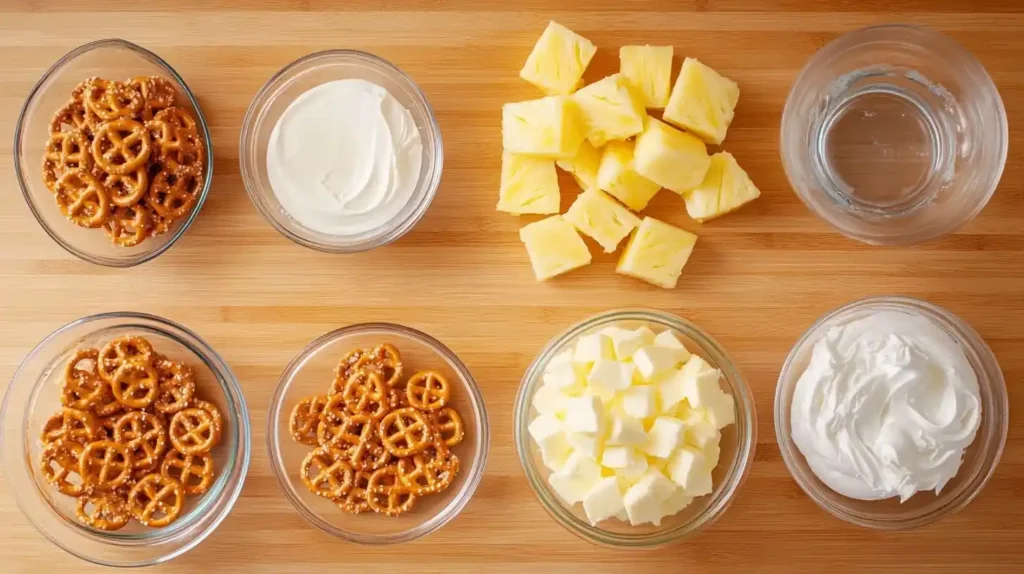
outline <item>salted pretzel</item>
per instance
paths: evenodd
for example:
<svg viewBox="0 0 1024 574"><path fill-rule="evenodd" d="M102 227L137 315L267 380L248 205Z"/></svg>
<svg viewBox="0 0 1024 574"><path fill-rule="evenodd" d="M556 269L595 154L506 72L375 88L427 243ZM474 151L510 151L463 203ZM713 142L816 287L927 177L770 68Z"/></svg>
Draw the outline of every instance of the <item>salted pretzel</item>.
<svg viewBox="0 0 1024 574"><path fill-rule="evenodd" d="M289 419L289 425L292 436L295 441L305 445L315 446L319 444L317 438L317 429L327 401L324 396L312 396L304 399L294 406Z"/></svg>
<svg viewBox="0 0 1024 574"><path fill-rule="evenodd" d="M409 407L392 411L383 417L379 426L379 437L382 444L391 454L397 457L409 456L425 449L433 436L427 418L417 410Z"/></svg>
<svg viewBox="0 0 1024 574"><path fill-rule="evenodd" d="M339 361L335 370L335 377L328 391L328 396L342 393L348 380L354 373L356 369L356 364L368 350L364 349L353 349L344 355Z"/></svg>
<svg viewBox="0 0 1024 574"><path fill-rule="evenodd" d="M44 155L43 170L44 182L51 191L56 191L57 179L70 169L77 168L86 171L91 171L93 161L89 147L88 140L82 131L55 132L51 133Z"/></svg>
<svg viewBox="0 0 1024 574"><path fill-rule="evenodd" d="M127 408L140 409L148 408L154 401L158 394L158 376L154 368L147 363L129 361L118 367L111 384L111 388L117 401Z"/></svg>
<svg viewBox="0 0 1024 574"><path fill-rule="evenodd" d="M416 502L416 495L399 480L398 471L395 465L388 465L374 472L370 477L367 488L367 498L370 508L376 512L388 516L397 516L410 510Z"/></svg>
<svg viewBox="0 0 1024 574"><path fill-rule="evenodd" d="M156 76L141 76L130 79L128 83L129 87L138 91L142 97L142 104L141 115L144 120L151 120L161 110L168 108L174 105L176 98L176 91L172 83L164 78Z"/></svg>
<svg viewBox="0 0 1024 574"><path fill-rule="evenodd" d="M390 453L381 445L377 430L379 425L377 420L367 415L347 415L343 422L334 430L329 445L345 454L353 468L357 470L368 471L375 470L389 463L391 459Z"/></svg>
<svg viewBox="0 0 1024 574"><path fill-rule="evenodd" d="M89 410L102 399L105 385L98 375L96 368L99 352L95 349L84 349L76 352L65 366L63 387L61 401L64 406L80 410Z"/></svg>
<svg viewBox="0 0 1024 574"><path fill-rule="evenodd" d="M206 410L191 407L175 413L170 422L169 435L172 446L182 454L195 454L209 452L213 447L216 441L216 434L212 417Z"/></svg>
<svg viewBox="0 0 1024 574"><path fill-rule="evenodd" d="M96 440L99 428L96 418L91 413L81 410L65 407L56 414L49 418L43 426L42 435L42 443L49 444L62 441L67 442L75 442L85 444Z"/></svg>
<svg viewBox="0 0 1024 574"><path fill-rule="evenodd" d="M70 220L79 226L91 228L99 227L109 214L110 208L109 196L106 190L98 180L85 170L78 168L72 168L65 171L56 181L54 185L54 192L57 204L62 213Z"/></svg>
<svg viewBox="0 0 1024 574"><path fill-rule="evenodd" d="M132 247L142 242L149 235L150 222L149 211L140 206L133 206L129 207L113 207L107 219L103 222L102 227L115 244L126 247Z"/></svg>
<svg viewBox="0 0 1024 574"><path fill-rule="evenodd" d="M101 120L108 121L131 117L137 114L141 110L142 104L141 94L123 83L96 78L91 78L84 83L83 96L86 107Z"/></svg>
<svg viewBox="0 0 1024 574"><path fill-rule="evenodd" d="M171 478L179 482L186 494L202 494L208 490L212 484L214 476L214 464L211 453L185 454L173 450L168 452L160 467L160 472L163 476Z"/></svg>
<svg viewBox="0 0 1024 574"><path fill-rule="evenodd" d="M354 446L351 451L350 461L354 469L364 471L374 471L383 467L392 462L393 458L390 452L382 446L379 437L375 434L368 439Z"/></svg>
<svg viewBox="0 0 1024 574"><path fill-rule="evenodd" d="M108 194L111 204L115 207L130 207L135 206L143 199L149 188L149 175L146 167L142 166L129 173L121 175L107 173L99 169L94 169L93 174L103 185Z"/></svg>
<svg viewBox="0 0 1024 574"><path fill-rule="evenodd" d="M192 407L201 409L210 414L213 426L214 436L213 446L215 446L220 442L223 432L223 417L217 406L210 402L193 397L190 403Z"/></svg>
<svg viewBox="0 0 1024 574"><path fill-rule="evenodd" d="M145 526L154 527L166 526L175 520L180 514L183 506L185 493L181 484L172 478L167 477L160 474L150 474L139 480L129 493L128 498L129 509L133 517Z"/></svg>
<svg viewBox="0 0 1024 574"><path fill-rule="evenodd" d="M200 187L202 183L195 172L188 170L177 172L169 170L162 170L154 176L145 200L147 205L161 216L173 220L181 217L188 213L198 198Z"/></svg>
<svg viewBox="0 0 1024 574"><path fill-rule="evenodd" d="M163 423L155 415L142 411L133 411L120 416L114 424L113 429L113 439L125 445L132 456L134 468L139 469L149 469L157 467L167 448L167 430Z"/></svg>
<svg viewBox="0 0 1024 574"><path fill-rule="evenodd" d="M170 107L157 113L146 125L159 158L170 158L178 162L181 153L191 154L200 152L201 147L196 121L190 114L181 108ZM200 162L202 158L197 158Z"/></svg>
<svg viewBox="0 0 1024 574"><path fill-rule="evenodd" d="M406 386L406 392L408 401L411 406L424 411L437 411L446 406L450 398L450 385L443 375L434 371L425 371L413 375L409 380Z"/></svg>
<svg viewBox="0 0 1024 574"><path fill-rule="evenodd" d="M350 412L357 414L365 414L374 418L379 418L387 412L387 403L386 388L380 374L373 370L367 369L356 370L350 377L342 393L343 399Z"/></svg>
<svg viewBox="0 0 1024 574"><path fill-rule="evenodd" d="M115 440L115 427L121 416L121 414L116 414L111 416L103 417L98 419L98 424L100 431L97 435L97 438L105 438L109 440Z"/></svg>
<svg viewBox="0 0 1024 574"><path fill-rule="evenodd" d="M70 496L79 496L88 492L88 487L79 471L79 461L85 448L83 444L76 442L60 440L46 445L41 453L41 473L44 479L60 492Z"/></svg>
<svg viewBox="0 0 1024 574"><path fill-rule="evenodd" d="M97 126L91 148L94 163L105 172L117 175L126 175L134 172L141 167L144 167L152 152L149 132L142 123L126 118L121 118L101 123Z"/></svg>
<svg viewBox="0 0 1024 574"><path fill-rule="evenodd" d="M316 436L317 442L320 446L333 445L348 452L360 438L355 435L350 436L351 440L347 441L338 441L337 438L339 434L352 432L348 420L351 415L348 411L341 393L328 396L317 427Z"/></svg>
<svg viewBox="0 0 1024 574"><path fill-rule="evenodd" d="M153 361L158 377L158 395L153 405L158 412L166 414L173 414L188 407L195 393L196 387L195 383L194 372L191 367L179 361L172 360L161 356Z"/></svg>
<svg viewBox="0 0 1024 574"><path fill-rule="evenodd" d="M403 484L419 496L441 492L450 486L458 472L459 466L458 458L451 454L447 454L441 459L432 459L423 454L417 454L400 460L397 465L399 477Z"/></svg>
<svg viewBox="0 0 1024 574"><path fill-rule="evenodd" d="M79 472L88 488L104 491L112 491L127 482L131 475L132 467L132 458L128 448L122 443L109 440L101 440L87 444L79 457Z"/></svg>
<svg viewBox="0 0 1024 574"><path fill-rule="evenodd" d="M101 398L93 406L93 412L100 417L111 417L118 414L124 410L124 406L119 402L113 394L112 388L110 384L104 381L102 384L103 388Z"/></svg>
<svg viewBox="0 0 1024 574"><path fill-rule="evenodd" d="M312 493L333 500L338 500L345 496L353 485L354 477L354 472L344 453L329 447L320 447L310 452L304 459L301 465L300 470L302 481Z"/></svg>
<svg viewBox="0 0 1024 574"><path fill-rule="evenodd" d="M352 449L369 440L376 435L377 427L377 421L368 415L360 414L347 414L331 428L329 445L344 450ZM337 419L328 418L333 424Z"/></svg>
<svg viewBox="0 0 1024 574"><path fill-rule="evenodd" d="M453 447L459 444L463 439L465 434L463 421L456 410L450 407L445 407L437 411L429 414L429 418L430 424L435 435L439 436L443 440L445 445L449 447Z"/></svg>
<svg viewBox="0 0 1024 574"><path fill-rule="evenodd" d="M87 108L82 100L73 98L55 113L49 126L50 133L77 131L87 134L91 132L93 127L97 122L97 118Z"/></svg>
<svg viewBox="0 0 1024 574"><path fill-rule="evenodd" d="M143 208L149 211L150 219L152 223L150 230L151 235L154 237L159 236L169 231L174 221L175 220L167 218L156 213L149 205L144 202L142 205Z"/></svg>
<svg viewBox="0 0 1024 574"><path fill-rule="evenodd" d="M107 343L100 351L98 370L100 376L105 380L112 383L117 369L126 362L145 363L152 363L154 353L152 345L143 337L129 335L116 338Z"/></svg>
<svg viewBox="0 0 1024 574"><path fill-rule="evenodd" d="M400 354L397 348L388 343L384 343L373 349L363 352L353 365L353 370L366 369L376 370L381 376L387 387L395 387L400 384L403 366Z"/></svg>
<svg viewBox="0 0 1024 574"><path fill-rule="evenodd" d="M93 528L106 531L115 531L124 527L130 521L131 516L125 496L118 492L97 492L78 498L76 506L76 514L80 521Z"/></svg>

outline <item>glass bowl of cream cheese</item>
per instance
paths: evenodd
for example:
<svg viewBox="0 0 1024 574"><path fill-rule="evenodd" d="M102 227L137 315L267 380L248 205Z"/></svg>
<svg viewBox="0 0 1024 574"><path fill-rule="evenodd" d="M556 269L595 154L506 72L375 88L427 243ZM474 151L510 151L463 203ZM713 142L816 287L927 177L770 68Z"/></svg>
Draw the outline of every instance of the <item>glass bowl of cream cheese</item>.
<svg viewBox="0 0 1024 574"><path fill-rule="evenodd" d="M783 459L800 487L820 506L838 518L867 528L901 530L922 526L959 511L976 497L991 477L1004 449L1008 426L1008 400L1004 379L995 356L981 337L967 323L946 310L915 298L881 297L855 301L823 316L801 337L784 364L777 386L774 414L777 437Z"/></svg>
<svg viewBox="0 0 1024 574"><path fill-rule="evenodd" d="M284 67L268 81L253 100L244 119L239 149L242 178L250 198L263 215L281 234L306 247L334 253L362 252L394 241L412 229L425 213L437 190L442 172L443 148L439 127L427 98L411 78L389 62L368 53L349 50L332 50L310 54Z"/></svg>

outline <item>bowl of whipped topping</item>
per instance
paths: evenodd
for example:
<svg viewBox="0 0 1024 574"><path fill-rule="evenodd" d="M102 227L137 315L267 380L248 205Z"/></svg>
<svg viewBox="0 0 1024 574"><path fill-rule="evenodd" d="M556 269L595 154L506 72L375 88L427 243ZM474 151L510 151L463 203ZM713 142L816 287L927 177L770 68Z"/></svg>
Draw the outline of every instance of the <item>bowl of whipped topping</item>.
<svg viewBox="0 0 1024 574"><path fill-rule="evenodd" d="M917 299L881 296L854 302L822 316L798 341L783 366L776 391L775 426L782 457L798 484L817 504L836 517L861 526L887 530L903 530L928 524L959 511L978 495L995 470L1008 436L1008 401L1005 383L997 360L983 339L966 322L944 309Z"/></svg>
<svg viewBox="0 0 1024 574"><path fill-rule="evenodd" d="M246 189L255 206L280 233L301 245L327 252L342 253L360 252L393 242L412 229L425 214L439 186L443 162L443 147L439 127L425 95L411 78L389 62L371 54L350 50L332 50L307 55L278 71L255 96L244 119L240 139L240 167Z"/></svg>

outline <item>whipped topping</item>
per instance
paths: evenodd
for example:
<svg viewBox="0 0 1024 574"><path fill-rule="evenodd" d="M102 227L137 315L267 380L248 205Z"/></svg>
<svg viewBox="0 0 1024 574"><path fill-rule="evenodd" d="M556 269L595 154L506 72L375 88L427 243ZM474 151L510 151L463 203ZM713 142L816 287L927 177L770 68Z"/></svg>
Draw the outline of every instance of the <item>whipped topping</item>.
<svg viewBox="0 0 1024 574"><path fill-rule="evenodd" d="M267 153L267 170L270 183L278 200L289 215L305 227L327 235L346 236L373 231L388 223L408 204L418 183L422 158L421 137L410 112L383 87L362 79L345 79L325 83L308 90L293 101L280 117L270 136Z"/></svg>
<svg viewBox="0 0 1024 574"><path fill-rule="evenodd" d="M817 477L837 493L859 500L875 500L899 496L902 503L919 491L935 490L936 495L959 470L965 449L973 442L981 420L981 406L977 376L959 344L949 334L927 318L896 311L883 311L830 328L814 347L809 365L797 382L791 410L792 438Z"/></svg>

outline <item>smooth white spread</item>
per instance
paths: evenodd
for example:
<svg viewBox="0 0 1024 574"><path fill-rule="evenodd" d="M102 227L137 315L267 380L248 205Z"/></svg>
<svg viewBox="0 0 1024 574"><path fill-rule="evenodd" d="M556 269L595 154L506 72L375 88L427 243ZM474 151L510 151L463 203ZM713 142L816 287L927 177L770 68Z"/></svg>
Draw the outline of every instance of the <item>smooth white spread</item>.
<svg viewBox="0 0 1024 574"><path fill-rule="evenodd" d="M792 404L792 437L816 476L837 493L860 500L874 500L899 496L902 503L919 491L934 490L937 494L959 469L965 449L973 442L982 415L977 376L959 344L947 333L927 318L896 311L884 311L831 328L814 346L810 363L797 383Z"/></svg>
<svg viewBox="0 0 1024 574"><path fill-rule="evenodd" d="M411 113L383 87L361 79L345 79L324 83L303 93L284 111L271 133L267 154L268 177L277 199L288 214L303 226L321 233L339 236L355 235L378 229L399 214L409 201L418 183L422 158L421 138Z"/></svg>

